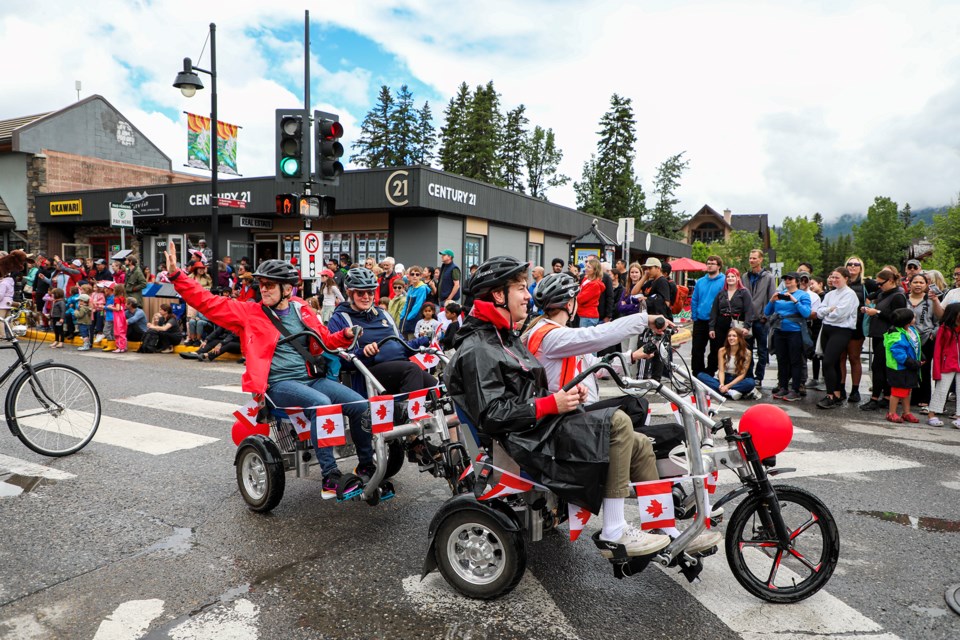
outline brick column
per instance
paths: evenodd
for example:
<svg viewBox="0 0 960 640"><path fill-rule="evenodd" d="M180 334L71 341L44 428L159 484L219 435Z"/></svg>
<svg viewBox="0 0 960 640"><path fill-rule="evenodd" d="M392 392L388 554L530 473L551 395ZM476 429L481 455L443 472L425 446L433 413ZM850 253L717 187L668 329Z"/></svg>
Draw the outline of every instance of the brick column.
<svg viewBox="0 0 960 640"><path fill-rule="evenodd" d="M46 230L37 222L36 211L36 195L46 191L47 175L47 156L41 153L33 156L27 160L27 224L28 252L46 251L47 235Z"/></svg>

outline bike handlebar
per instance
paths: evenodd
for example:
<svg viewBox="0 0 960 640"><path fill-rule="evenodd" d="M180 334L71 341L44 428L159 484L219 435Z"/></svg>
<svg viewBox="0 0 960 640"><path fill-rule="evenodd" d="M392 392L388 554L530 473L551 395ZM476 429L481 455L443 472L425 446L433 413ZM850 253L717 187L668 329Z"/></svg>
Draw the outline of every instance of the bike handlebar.
<svg viewBox="0 0 960 640"><path fill-rule="evenodd" d="M305 328L290 335L282 338L277 342L278 346L286 343L303 336L311 338L317 342L325 353L332 355L338 355L342 349L332 349L325 345L321 337L316 332L309 328ZM352 326L353 338L351 344L344 350L348 351L354 349L362 333L362 327Z"/></svg>
<svg viewBox="0 0 960 640"><path fill-rule="evenodd" d="M395 335L393 335L385 338L376 343L381 348L387 343L394 341L398 342L406 351L412 354L431 353L439 354L443 351L430 346L424 347L414 347L401 338Z"/></svg>

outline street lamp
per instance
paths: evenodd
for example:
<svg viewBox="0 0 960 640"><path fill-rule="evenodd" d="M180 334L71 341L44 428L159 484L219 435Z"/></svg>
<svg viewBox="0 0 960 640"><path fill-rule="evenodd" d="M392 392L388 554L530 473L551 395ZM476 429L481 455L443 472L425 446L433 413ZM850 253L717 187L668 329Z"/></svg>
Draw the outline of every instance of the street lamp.
<svg viewBox="0 0 960 640"><path fill-rule="evenodd" d="M210 41L210 70L206 70L193 65L190 58L184 58L183 70L178 73L173 86L180 89L182 95L188 98L193 97L197 91L205 88L197 72L204 73L211 77L211 168L212 172L210 205L211 209L210 234L210 245L212 256L208 269L214 287L218 286L218 218L219 212L218 167L219 163L218 150L217 82L216 65L216 24L211 22L209 35Z"/></svg>

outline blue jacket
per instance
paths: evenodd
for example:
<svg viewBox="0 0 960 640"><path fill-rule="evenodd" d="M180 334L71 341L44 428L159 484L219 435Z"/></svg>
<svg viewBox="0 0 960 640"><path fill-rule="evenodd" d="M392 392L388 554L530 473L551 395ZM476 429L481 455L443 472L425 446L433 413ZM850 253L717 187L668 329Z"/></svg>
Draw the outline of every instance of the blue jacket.
<svg viewBox="0 0 960 640"><path fill-rule="evenodd" d="M412 333L418 320L422 317L421 312L423 304L426 300L429 291L429 287L422 283L417 287L410 287L407 291L407 297L404 310L401 316L402 320L400 329L406 333Z"/></svg>
<svg viewBox="0 0 960 640"><path fill-rule="evenodd" d="M707 274L697 280L691 300L691 316L693 321L709 321L711 316L711 312L714 301L719 293L723 288L725 284L725 274L719 273L712 278Z"/></svg>
<svg viewBox="0 0 960 640"><path fill-rule="evenodd" d="M797 289L792 295L797 299L796 303L786 300L768 301L764 310L764 315L770 317L773 313L777 313L780 317L785 318L798 315L804 318L809 317L812 305L810 296L804 291ZM779 327L781 331L788 332L797 332L801 330L800 324L793 320L784 319Z"/></svg>

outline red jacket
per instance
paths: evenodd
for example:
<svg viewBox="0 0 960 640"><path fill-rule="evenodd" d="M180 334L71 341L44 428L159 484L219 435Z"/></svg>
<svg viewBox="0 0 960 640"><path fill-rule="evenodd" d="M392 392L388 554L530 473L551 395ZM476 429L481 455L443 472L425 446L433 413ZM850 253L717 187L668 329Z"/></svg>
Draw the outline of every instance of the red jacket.
<svg viewBox="0 0 960 640"><path fill-rule="evenodd" d="M932 364L932 380L941 380L941 373L960 372L960 332L950 327L942 326L937 331Z"/></svg>
<svg viewBox="0 0 960 640"><path fill-rule="evenodd" d="M605 291L605 286L601 279L593 280L584 280L581 285L581 289L577 297L579 307L577 312L580 317L589 318L599 318L599 303L601 294Z"/></svg>
<svg viewBox="0 0 960 640"><path fill-rule="evenodd" d="M280 333L261 308L263 304L244 302L212 294L201 286L192 278L186 277L181 269L169 276L177 291L187 304L195 308L214 323L238 335L243 353L246 358L246 367L242 377L242 390L262 395L267 389L268 375ZM299 298L291 298L290 303L299 314L305 325L320 335L326 345L331 348L348 347L352 341L345 336L346 329L333 334L323 325L311 307ZM310 340L311 353L321 353L321 348Z"/></svg>

